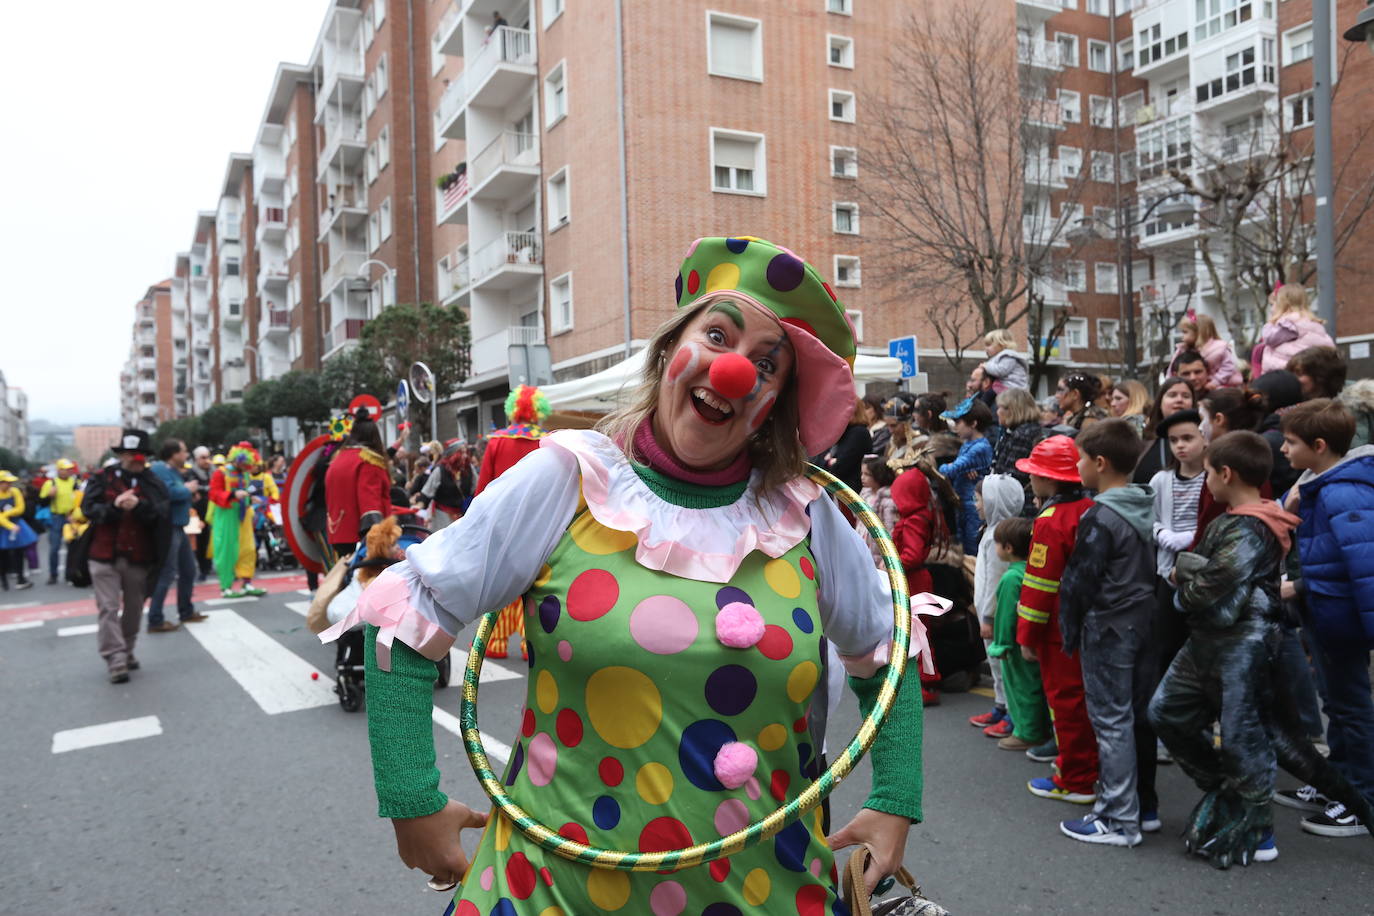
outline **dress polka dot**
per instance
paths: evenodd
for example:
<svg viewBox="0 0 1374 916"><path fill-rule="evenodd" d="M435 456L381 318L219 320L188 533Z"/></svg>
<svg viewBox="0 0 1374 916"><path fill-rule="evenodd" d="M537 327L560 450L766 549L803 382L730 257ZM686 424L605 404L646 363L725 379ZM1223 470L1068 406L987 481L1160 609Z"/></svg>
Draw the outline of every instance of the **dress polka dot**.
<svg viewBox="0 0 1374 916"><path fill-rule="evenodd" d="M715 758L723 746L736 740L735 732L725 723L711 719L697 720L684 729L679 744L679 762L681 773L693 786L704 791L721 791L724 787L715 775Z"/></svg>
<svg viewBox="0 0 1374 916"><path fill-rule="evenodd" d="M481 912L474 904L469 901L458 901L456 908L453 912L454 916L481 916Z"/></svg>
<svg viewBox="0 0 1374 916"><path fill-rule="evenodd" d="M510 893L518 899L522 900L526 899L533 893L537 880L536 870L523 852L517 852L508 860L505 870L506 886Z"/></svg>
<svg viewBox="0 0 1374 916"><path fill-rule="evenodd" d="M593 820L597 827L603 830L610 830L617 826L621 816L620 806L612 796L599 796L593 804Z"/></svg>
<svg viewBox="0 0 1374 916"><path fill-rule="evenodd" d="M672 772L665 766L656 762L651 762L642 766L636 773L636 791L643 800L649 804L656 805L664 804L673 793L674 779Z"/></svg>
<svg viewBox="0 0 1374 916"><path fill-rule="evenodd" d="M547 786L555 776L558 752L556 744L548 733L541 732L530 741L528 755L528 778L534 786Z"/></svg>
<svg viewBox="0 0 1374 916"><path fill-rule="evenodd" d="M629 629L634 642L646 651L659 655L673 655L686 650L696 639L699 627L697 618L690 606L678 598L666 595L657 595L642 600L630 614Z"/></svg>
<svg viewBox="0 0 1374 916"><path fill-rule="evenodd" d="M744 881L743 892L746 903L752 906L759 906L767 900L771 889L771 881L766 871L761 868L755 868L749 872Z"/></svg>
<svg viewBox="0 0 1374 916"><path fill-rule="evenodd" d="M735 798L723 800L716 808L713 821L716 831L722 836L727 836L741 830L749 824L749 812L743 801Z"/></svg>
<svg viewBox="0 0 1374 916"><path fill-rule="evenodd" d="M809 872L816 877L820 877L822 870L822 864L820 858L813 858L809 865Z"/></svg>
<svg viewBox="0 0 1374 916"><path fill-rule="evenodd" d="M834 291L828 283L823 281L822 286L832 300L838 302L838 299Z"/></svg>
<svg viewBox="0 0 1374 916"><path fill-rule="evenodd" d="M565 916L565 911L560 907L556 906L552 906L540 911L539 916Z"/></svg>
<svg viewBox="0 0 1374 916"><path fill-rule="evenodd" d="M552 568L547 564L543 564L532 585L533 588L541 588L546 585L552 576Z"/></svg>
<svg viewBox="0 0 1374 916"><path fill-rule="evenodd" d="M631 890L629 878L625 872L592 868L588 870L587 889L588 895L596 906L607 911L617 911L628 902Z"/></svg>
<svg viewBox="0 0 1374 916"><path fill-rule="evenodd" d="M648 741L658 729L662 715L662 702L658 689L650 678L637 670L621 666L601 668L588 679L585 691L585 703L587 714L593 728L605 742L615 747L626 749L638 747Z"/></svg>
<svg viewBox="0 0 1374 916"><path fill-rule="evenodd" d="M540 602L538 606L538 615L541 627L545 633L552 633L556 627L561 613L561 605L557 597L552 595L547 595Z"/></svg>
<svg viewBox="0 0 1374 916"><path fill-rule="evenodd" d="M493 815L496 821L494 845L498 852L504 852L508 847L513 827L512 823L503 815L498 813Z"/></svg>
<svg viewBox="0 0 1374 916"><path fill-rule="evenodd" d="M493 866L487 866L482 872L479 879L479 883L483 890L490 890L494 882L494 875L495 871Z"/></svg>
<svg viewBox="0 0 1374 916"><path fill-rule="evenodd" d="M749 243L749 239L729 237L725 239L725 246L731 253L740 254L744 252Z"/></svg>
<svg viewBox="0 0 1374 916"><path fill-rule="evenodd" d="M738 603L753 605L754 601L744 590L730 585L717 590L715 601L718 609L723 609L727 604Z"/></svg>
<svg viewBox="0 0 1374 916"><path fill-rule="evenodd" d="M653 916L680 916L685 909L687 900L686 893L682 885L675 881L665 881L658 884L650 894L650 904Z"/></svg>
<svg viewBox="0 0 1374 916"><path fill-rule="evenodd" d="M768 585L780 596L789 599L795 599L800 595L801 585L796 569L785 558L778 558L766 562L764 569L764 578Z"/></svg>
<svg viewBox="0 0 1374 916"><path fill-rule="evenodd" d="M759 733L757 740L759 747L766 751L776 751L786 743L788 734L787 729L783 724L774 723L764 727Z"/></svg>
<svg viewBox="0 0 1374 916"><path fill-rule="evenodd" d="M775 856L779 864L786 870L799 873L805 871L805 855L809 841L808 830L799 822L793 822L776 835L773 841Z"/></svg>
<svg viewBox="0 0 1374 916"><path fill-rule="evenodd" d="M603 526L588 512L577 517L568 529L568 534L579 548L589 554L603 556L614 554L634 547L638 542L635 533L616 530Z"/></svg>
<svg viewBox="0 0 1374 916"><path fill-rule="evenodd" d="M810 558L804 556L799 559L799 566L803 575L809 580L815 580L815 568Z"/></svg>
<svg viewBox="0 0 1374 916"><path fill-rule="evenodd" d="M558 712L555 729L560 742L567 748L577 747L583 739L584 729L580 716L573 710L569 708L564 708Z"/></svg>
<svg viewBox="0 0 1374 916"><path fill-rule="evenodd" d="M810 696L817 683L819 675L819 669L815 662L808 660L798 664L788 676L786 689L788 698L795 703L802 703Z"/></svg>
<svg viewBox="0 0 1374 916"><path fill-rule="evenodd" d="M557 706L559 694L556 679L550 671L546 669L540 671L536 678L536 702L540 711L545 714L551 714Z"/></svg>
<svg viewBox="0 0 1374 916"><path fill-rule="evenodd" d="M766 278L769 285L779 292L789 292L800 286L805 276L805 266L803 261L789 253L780 253L772 258L769 262L766 269Z"/></svg>
<svg viewBox="0 0 1374 916"><path fill-rule="evenodd" d="M664 816L653 819L646 824L639 836L638 846L639 852L664 852L693 846L691 834L685 824L673 817Z"/></svg>
<svg viewBox="0 0 1374 916"><path fill-rule="evenodd" d="M746 794L750 800L756 801L761 798L762 794L761 788L756 778L751 777L745 786Z"/></svg>
<svg viewBox="0 0 1374 916"><path fill-rule="evenodd" d="M709 872L713 880L719 883L724 883L728 878L731 868L731 862L729 858L721 858L710 863ZM708 911L712 909L708 906Z"/></svg>
<svg viewBox="0 0 1374 916"><path fill-rule="evenodd" d="M732 262L722 262L714 267L708 275L705 288L705 294L717 291L738 289L740 276L740 267Z"/></svg>
<svg viewBox="0 0 1374 916"><path fill-rule="evenodd" d="M746 667L739 665L725 665L718 668L708 676L704 691L706 700L711 709L720 715L727 716L737 715L745 711L753 701L757 692L757 682L753 673Z"/></svg>
<svg viewBox="0 0 1374 916"><path fill-rule="evenodd" d="M794 609L793 614L793 621L795 626L804 634L811 634L814 629L814 623L811 617L804 608L799 607Z"/></svg>
<svg viewBox="0 0 1374 916"><path fill-rule="evenodd" d="M568 822L561 826L557 831L559 835L573 841L587 846L589 841L585 828L574 822Z"/></svg>
<svg viewBox="0 0 1374 916"><path fill-rule="evenodd" d="M514 750L512 758L505 781L505 786L513 786L523 766L525 754L523 744L517 741Z"/></svg>
<svg viewBox="0 0 1374 916"><path fill-rule="evenodd" d="M706 907L702 912L702 916L742 916L741 911L733 904L721 902L717 902ZM728 860L719 860L721 861L728 862ZM726 870L728 873L728 866Z"/></svg>
<svg viewBox="0 0 1374 916"><path fill-rule="evenodd" d="M507 898L503 897L494 905L490 912L489 916L519 916L514 904Z"/></svg>
<svg viewBox="0 0 1374 916"><path fill-rule="evenodd" d="M797 916L824 916L827 891L823 885L811 884L802 887L797 892L795 900L797 912Z"/></svg>
<svg viewBox="0 0 1374 916"><path fill-rule="evenodd" d="M531 737L534 733L536 726L536 718L532 709L526 708L522 716L522 723L521 732L525 738Z"/></svg>
<svg viewBox="0 0 1374 916"><path fill-rule="evenodd" d="M624 768L620 761L613 757L605 757L600 762L598 768L598 774L604 784L610 787L616 787L622 783L624 776Z"/></svg>
<svg viewBox="0 0 1374 916"><path fill-rule="evenodd" d="M791 637L784 628L774 625L767 625L764 635L757 645L758 650L766 657L773 660L781 660L786 658L792 653L793 645Z"/></svg>
<svg viewBox="0 0 1374 916"><path fill-rule="evenodd" d="M584 622L595 620L603 616L613 607L619 596L618 583L612 574L602 569L588 569L579 574L569 587L566 601L568 614L572 619Z"/></svg>
<svg viewBox="0 0 1374 916"><path fill-rule="evenodd" d="M561 661L567 663L571 661L573 656L573 649L571 643L567 640L560 640L557 646L557 653Z"/></svg>
<svg viewBox="0 0 1374 916"><path fill-rule="evenodd" d="M553 883L553 876L550 870L546 867L541 867L539 871L540 880L548 887L552 887Z"/></svg>
<svg viewBox="0 0 1374 916"><path fill-rule="evenodd" d="M675 279L675 302L681 305L683 290L683 281L680 272Z"/></svg>

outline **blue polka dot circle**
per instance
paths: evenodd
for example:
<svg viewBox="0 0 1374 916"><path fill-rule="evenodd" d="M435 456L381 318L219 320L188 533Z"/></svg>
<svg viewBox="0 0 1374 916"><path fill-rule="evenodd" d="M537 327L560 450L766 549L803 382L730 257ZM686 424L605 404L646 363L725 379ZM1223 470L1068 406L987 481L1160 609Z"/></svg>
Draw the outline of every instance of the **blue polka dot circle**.
<svg viewBox="0 0 1374 916"><path fill-rule="evenodd" d="M740 254L744 252L750 242L746 239L734 238L725 238L725 244L728 250L735 254Z"/></svg>
<svg viewBox="0 0 1374 916"><path fill-rule="evenodd" d="M610 796L600 796L593 804L593 820L596 826L604 830L609 830L615 828L619 822L621 816L620 807L616 800Z"/></svg>
<svg viewBox="0 0 1374 916"><path fill-rule="evenodd" d="M782 867L792 872L802 872L806 870L805 857L810 837L810 833L804 824L799 821L791 824L782 830L774 839L774 850L777 860Z"/></svg>
<svg viewBox="0 0 1374 916"><path fill-rule="evenodd" d="M726 723L710 719L696 721L684 729L679 746L679 763L683 775L693 786L704 791L723 791L724 787L715 776L714 761L721 747L736 740L735 732Z"/></svg>
<svg viewBox="0 0 1374 916"><path fill-rule="evenodd" d="M558 598L552 594L542 598L538 608L538 613L541 626L546 633L553 633L561 615L561 606Z"/></svg>
<svg viewBox="0 0 1374 916"><path fill-rule="evenodd" d="M723 716L733 716L744 712L753 701L757 693L757 682L754 675L748 668L738 665L725 665L718 668L709 675L705 684L705 697L712 710Z"/></svg>
<svg viewBox="0 0 1374 916"><path fill-rule="evenodd" d="M512 902L507 898L502 897L491 909L489 916L519 916L519 915Z"/></svg>
<svg viewBox="0 0 1374 916"><path fill-rule="evenodd" d="M809 634L813 632L814 624L809 614L802 607L796 607L793 612L793 621L796 626L802 633Z"/></svg>
<svg viewBox="0 0 1374 916"><path fill-rule="evenodd" d="M754 606L754 603L751 597L741 589L731 586L727 586L720 589L716 595L716 602L718 609L722 609L728 604L736 602Z"/></svg>
<svg viewBox="0 0 1374 916"><path fill-rule="evenodd" d="M523 742L517 742L513 754L507 775L505 781L505 786L513 786L524 762Z"/></svg>

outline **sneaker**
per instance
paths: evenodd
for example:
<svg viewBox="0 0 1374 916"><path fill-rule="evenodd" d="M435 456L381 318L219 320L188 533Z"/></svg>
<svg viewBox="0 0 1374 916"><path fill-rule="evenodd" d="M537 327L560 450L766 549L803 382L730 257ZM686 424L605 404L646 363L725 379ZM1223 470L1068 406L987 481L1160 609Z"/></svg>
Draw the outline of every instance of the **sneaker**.
<svg viewBox="0 0 1374 916"><path fill-rule="evenodd" d="M247 596L256 597L261 597L267 595L267 590L256 586L246 586L242 589L242 593Z"/></svg>
<svg viewBox="0 0 1374 916"><path fill-rule="evenodd" d="M209 619L207 614L197 611L190 615L181 619L181 623L194 623L203 622Z"/></svg>
<svg viewBox="0 0 1374 916"><path fill-rule="evenodd" d="M168 620L164 620L154 624L150 624L147 628L147 633L162 633L174 631L179 628L179 624L173 621Z"/></svg>
<svg viewBox="0 0 1374 916"><path fill-rule="evenodd" d="M1332 804L1331 800L1323 795L1311 785L1305 785L1297 789L1288 789L1276 791L1271 798L1277 804L1299 810L1316 813L1323 812Z"/></svg>
<svg viewBox="0 0 1374 916"><path fill-rule="evenodd" d="M983 733L987 738L1000 739L1011 736L1013 731L1013 724L1009 718L997 723L989 726L983 729Z"/></svg>
<svg viewBox="0 0 1374 916"><path fill-rule="evenodd" d="M970 717L968 721L971 726L983 728L997 724L1007 719L1007 710L995 707L988 712Z"/></svg>
<svg viewBox="0 0 1374 916"><path fill-rule="evenodd" d="M1143 833L1155 833L1160 832L1162 828L1162 824L1157 811L1142 811L1140 814L1140 826Z"/></svg>
<svg viewBox="0 0 1374 916"><path fill-rule="evenodd" d="M109 680L111 684L119 684L128 682L130 678L127 666L120 666L109 669Z"/></svg>
<svg viewBox="0 0 1374 916"><path fill-rule="evenodd" d="M1057 743L1053 738L1043 744L1027 749L1026 756L1034 761L1041 762L1053 762L1058 755L1058 750Z"/></svg>
<svg viewBox="0 0 1374 916"><path fill-rule="evenodd" d="M16 590L25 590L33 587L34 584L32 580L25 579L17 582L16 586Z"/></svg>
<svg viewBox="0 0 1374 916"><path fill-rule="evenodd" d="M940 692L930 689L922 685L922 694L923 706L928 708L940 705Z"/></svg>
<svg viewBox="0 0 1374 916"><path fill-rule="evenodd" d="M1039 797L1063 801L1076 804L1093 804L1096 799L1095 794L1073 792L1058 786L1052 777L1040 777L1028 781L1027 785L1030 792Z"/></svg>
<svg viewBox="0 0 1374 916"><path fill-rule="evenodd" d="M1012 734L999 740L997 745L999 749L1010 751L1025 751L1033 747L1030 743Z"/></svg>
<svg viewBox="0 0 1374 916"><path fill-rule="evenodd" d="M247 597L245 591L231 589L222 589L221 597L226 599Z"/></svg>
<svg viewBox="0 0 1374 916"><path fill-rule="evenodd" d="M1322 814L1310 816L1301 820L1301 826L1304 831L1321 836L1334 837L1351 837L1360 836L1366 833L1366 827L1353 813L1349 812L1344 804L1339 802L1332 802Z"/></svg>
<svg viewBox="0 0 1374 916"><path fill-rule="evenodd" d="M130 655L127 659L126 666L129 671L135 671L141 669L141 663L134 657Z"/></svg>
<svg viewBox="0 0 1374 916"><path fill-rule="evenodd" d="M1083 818L1060 822L1061 832L1068 837L1083 842L1094 844L1133 847L1143 842L1140 834L1130 835L1120 828L1112 829L1094 814L1089 814Z"/></svg>
<svg viewBox="0 0 1374 916"><path fill-rule="evenodd" d="M1258 862L1269 862L1278 859L1278 853L1273 832L1271 829L1263 837L1257 847L1253 855L1253 861Z"/></svg>

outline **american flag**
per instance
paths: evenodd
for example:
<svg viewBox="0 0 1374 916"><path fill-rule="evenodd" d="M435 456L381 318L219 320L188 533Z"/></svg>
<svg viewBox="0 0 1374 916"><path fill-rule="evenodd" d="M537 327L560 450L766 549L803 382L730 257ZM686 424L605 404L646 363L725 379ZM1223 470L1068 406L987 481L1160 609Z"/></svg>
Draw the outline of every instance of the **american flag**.
<svg viewBox="0 0 1374 916"><path fill-rule="evenodd" d="M465 169L457 178L443 193L443 205L446 210L452 210L468 192L468 181Z"/></svg>

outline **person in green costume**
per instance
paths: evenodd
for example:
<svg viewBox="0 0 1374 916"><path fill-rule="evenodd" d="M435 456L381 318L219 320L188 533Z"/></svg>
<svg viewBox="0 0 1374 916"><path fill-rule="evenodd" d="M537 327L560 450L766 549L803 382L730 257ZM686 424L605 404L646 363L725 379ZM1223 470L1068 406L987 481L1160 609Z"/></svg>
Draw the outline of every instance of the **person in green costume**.
<svg viewBox="0 0 1374 916"><path fill-rule="evenodd" d="M1009 565L998 584L993 641L988 650L989 657L1000 659L1008 712L1013 723L1012 734L999 740L998 745L1002 750L1023 751L1047 742L1053 735L1049 712L1044 694L1038 662L1024 658L1016 643L1017 609L1032 537L1033 521L1025 518L1011 518L999 522L993 533L998 557Z"/></svg>
<svg viewBox="0 0 1374 916"><path fill-rule="evenodd" d="M325 641L365 622L369 729L380 815L392 819L401 859L440 882L462 881L448 912L460 916L610 912L644 914L831 913L836 906L837 876L832 850L866 842L875 853L864 878L870 890L901 864L910 826L921 819L921 707L918 677L906 677L872 752L873 784L863 811L827 838L817 809L766 841L716 862L664 874L597 870L545 853L498 814L483 813L440 792L431 718L434 661L446 656L462 626L523 596L530 669L526 706L504 778L513 800L566 837L612 849L663 852L728 835L795 798L818 773L818 753L806 721L833 645L865 713L872 709L889 660L893 614L887 580L835 503L805 475L805 455L821 453L838 439L852 414L854 338L840 302L812 266L784 247L748 236L694 242L676 277L677 312L648 343L642 385L596 430L558 430L474 500L464 518L413 548L369 586L350 615L321 636ZM458 841L465 828L486 828L470 863ZM933 595L917 595L912 611L932 616L948 606ZM913 613L913 656L929 656L923 629Z"/></svg>

